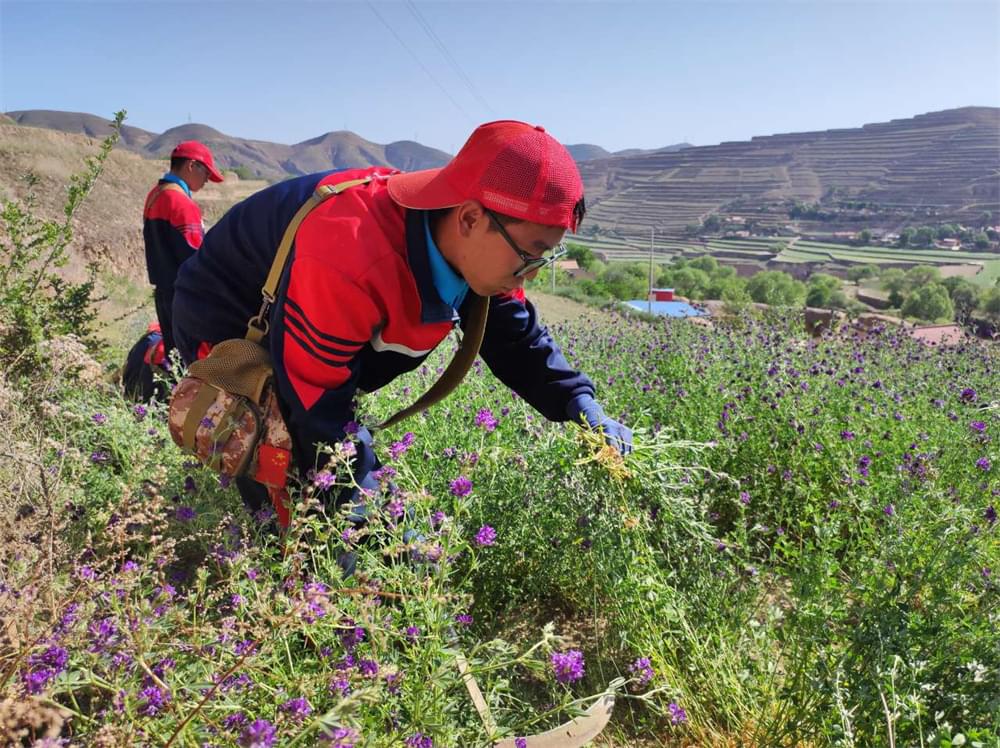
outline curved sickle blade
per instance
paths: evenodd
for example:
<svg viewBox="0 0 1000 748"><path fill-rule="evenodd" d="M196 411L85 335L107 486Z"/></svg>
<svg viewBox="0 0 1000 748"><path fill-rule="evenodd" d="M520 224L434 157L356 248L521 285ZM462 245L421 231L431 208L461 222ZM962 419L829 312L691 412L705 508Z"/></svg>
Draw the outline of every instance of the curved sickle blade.
<svg viewBox="0 0 1000 748"><path fill-rule="evenodd" d="M588 743L601 733L611 717L615 701L614 692L608 692L601 696L581 715L566 723L546 732L535 735L524 736L526 748L580 748ZM495 748L516 748L515 739L511 738L495 743Z"/></svg>

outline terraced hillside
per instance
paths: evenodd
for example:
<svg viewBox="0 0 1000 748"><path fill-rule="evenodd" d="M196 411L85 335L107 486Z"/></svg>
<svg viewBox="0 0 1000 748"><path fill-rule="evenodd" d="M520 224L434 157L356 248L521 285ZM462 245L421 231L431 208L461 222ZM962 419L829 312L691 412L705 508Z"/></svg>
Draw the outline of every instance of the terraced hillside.
<svg viewBox="0 0 1000 748"><path fill-rule="evenodd" d="M632 238L648 237L651 226L660 232L677 234L686 226L736 200L750 209L780 200L818 201L836 187L840 196L876 202L887 207L926 208L941 217L957 220L977 216L984 210L1000 213L1000 108L968 107L849 129L756 137L747 142L727 142L719 145L589 161L580 164L590 202L588 224L599 233Z"/></svg>

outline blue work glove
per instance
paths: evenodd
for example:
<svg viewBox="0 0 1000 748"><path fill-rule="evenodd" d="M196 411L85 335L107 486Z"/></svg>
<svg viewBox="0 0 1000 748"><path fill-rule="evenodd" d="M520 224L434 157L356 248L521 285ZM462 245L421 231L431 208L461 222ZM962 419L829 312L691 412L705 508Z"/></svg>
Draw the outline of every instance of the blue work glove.
<svg viewBox="0 0 1000 748"><path fill-rule="evenodd" d="M615 448L620 454L625 455L632 451L632 431L623 424L607 416L599 403L593 398L587 395L581 395L570 401L567 407L567 414L574 422L579 423L581 414L592 429L601 429L607 443Z"/></svg>

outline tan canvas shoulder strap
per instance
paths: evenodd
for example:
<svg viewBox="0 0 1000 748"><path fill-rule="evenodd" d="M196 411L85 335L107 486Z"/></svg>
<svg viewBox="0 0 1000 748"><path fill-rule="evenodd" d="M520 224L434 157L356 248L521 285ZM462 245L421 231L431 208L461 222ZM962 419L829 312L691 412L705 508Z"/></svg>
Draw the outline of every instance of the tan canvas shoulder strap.
<svg viewBox="0 0 1000 748"><path fill-rule="evenodd" d="M278 248L267 278L262 288L263 303L258 314L249 321L246 336L248 340L260 344L268 330L267 316L270 306L275 301L275 294L297 231L299 226L311 210L329 198L355 186L371 181L371 176L359 179L351 180L334 185L323 185L317 188L306 202L299 208L286 229Z"/></svg>
<svg viewBox="0 0 1000 748"><path fill-rule="evenodd" d="M460 383L474 362L483 341L488 314L489 298L473 294L474 298L470 301L470 310L466 325L466 330L458 350L439 380L432 385L418 400L408 407L397 412L377 427L377 429L387 428L439 402L449 395Z"/></svg>

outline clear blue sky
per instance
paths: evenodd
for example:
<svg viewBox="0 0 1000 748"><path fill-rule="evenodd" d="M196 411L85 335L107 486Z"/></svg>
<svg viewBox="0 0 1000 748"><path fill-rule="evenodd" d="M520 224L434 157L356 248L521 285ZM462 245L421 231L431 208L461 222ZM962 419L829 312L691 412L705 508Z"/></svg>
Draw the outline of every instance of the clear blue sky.
<svg viewBox="0 0 1000 748"><path fill-rule="evenodd" d="M55 109L109 115L119 107L129 110L128 123L157 132L190 121L208 124L230 135L289 143L346 128L380 144L408 138L454 153L477 123L499 118L518 118L542 124L564 143L594 143L610 149L659 147L682 141L703 145L775 133L854 126L965 105L1000 106L1000 2L896 0L891 2L612 2L345 2L97 1L61 2L0 0L0 110Z"/></svg>

